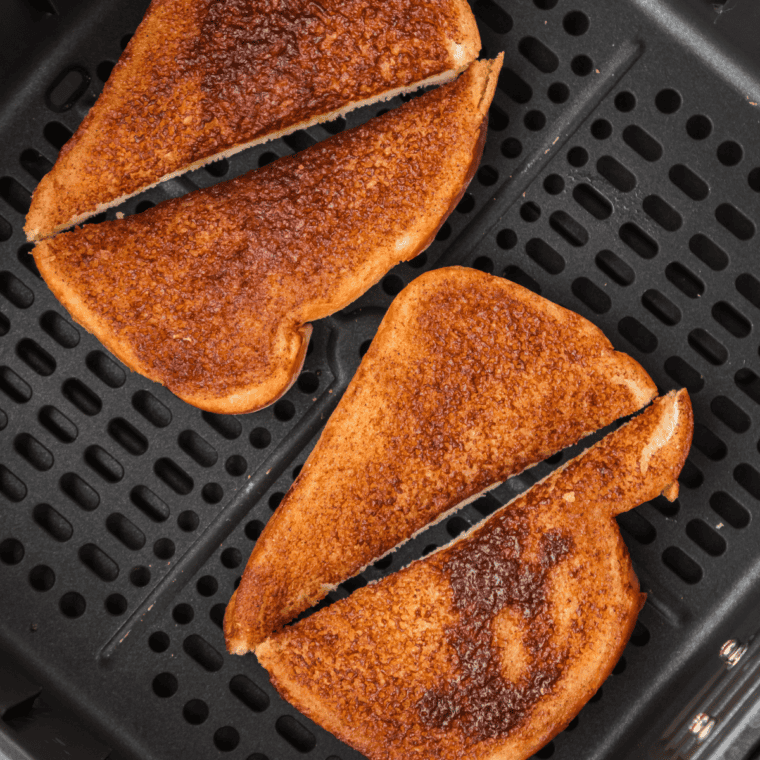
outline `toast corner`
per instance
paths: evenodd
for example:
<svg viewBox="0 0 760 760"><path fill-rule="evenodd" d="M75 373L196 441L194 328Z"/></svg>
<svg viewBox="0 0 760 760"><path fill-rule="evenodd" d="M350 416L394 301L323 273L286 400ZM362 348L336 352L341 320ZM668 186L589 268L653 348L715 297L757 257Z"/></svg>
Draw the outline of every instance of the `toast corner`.
<svg viewBox="0 0 760 760"><path fill-rule="evenodd" d="M453 68L460 71L467 67L470 63L476 59L481 49L481 41L476 21L469 4L466 0L455 0L452 4L455 15L455 19L451 33L447 40Z"/></svg>

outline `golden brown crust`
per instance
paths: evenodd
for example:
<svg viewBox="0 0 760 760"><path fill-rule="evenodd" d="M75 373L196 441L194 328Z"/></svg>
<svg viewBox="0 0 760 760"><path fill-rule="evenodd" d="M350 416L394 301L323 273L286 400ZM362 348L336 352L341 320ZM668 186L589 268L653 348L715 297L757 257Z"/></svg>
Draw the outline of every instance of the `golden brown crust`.
<svg viewBox="0 0 760 760"><path fill-rule="evenodd" d="M475 62L458 80L428 93L377 119L235 180L162 204L136 216L77 229L36 245L34 256L43 278L72 315L130 368L164 385L190 404L218 413L243 413L269 405L288 389L301 367L310 331L308 324L347 305L380 279L394 265L417 255L433 238L474 173L479 162L487 113L502 60Z"/></svg>
<svg viewBox="0 0 760 760"><path fill-rule="evenodd" d="M25 229L30 240L42 239L159 182L214 159L341 114L358 106L430 83L449 80L476 58L481 44L472 14L465 0L391 0L379 4L362 0L326 0L318 4L305 0L282 0L273 12L271 4L237 0L154 0L96 103L72 139L65 145L53 170L41 182L34 194Z"/></svg>
<svg viewBox="0 0 760 760"><path fill-rule="evenodd" d="M628 356L615 352L606 337L588 321L506 280L457 266L427 273L410 284L393 302L356 374L300 474L255 545L232 608L224 621L228 650L242 654L327 594L328 589L342 582L466 500L579 440L585 435L641 408L656 395L656 387L641 367Z"/></svg>
<svg viewBox="0 0 760 760"><path fill-rule="evenodd" d="M565 727L608 676L627 642L644 599L613 515L656 497L678 474L691 443L692 421L688 394L683 391L656 400L649 409L528 491L449 546L315 614L265 641L254 650L279 691L306 715L373 760L464 760L524 760ZM671 436L660 436L661 423L674 420ZM642 465L646 448L652 448L646 467Z"/></svg>

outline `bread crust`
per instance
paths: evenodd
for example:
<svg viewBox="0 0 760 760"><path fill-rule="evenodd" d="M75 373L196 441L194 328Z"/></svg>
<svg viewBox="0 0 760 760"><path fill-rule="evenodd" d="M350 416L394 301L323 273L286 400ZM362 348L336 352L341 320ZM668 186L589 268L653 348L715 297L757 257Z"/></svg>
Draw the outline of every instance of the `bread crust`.
<svg viewBox="0 0 760 760"><path fill-rule="evenodd" d="M693 421L688 393L681 391L656 400L652 406L449 545L267 639L254 650L277 690L300 711L372 760L463 760L525 760L563 730L609 675L630 637L644 599L613 515L655 497L676 480L691 444Z"/></svg>
<svg viewBox="0 0 760 760"><path fill-rule="evenodd" d="M312 322L344 307L381 279L391 267L424 251L455 206L475 172L482 153L489 109L502 57L474 63L458 80L428 93L377 119L235 180L170 201L128 219L87 226L38 244L33 252L42 277L76 321L95 334L127 367L163 384L186 402L215 413L245 413L272 404L291 386L302 366ZM404 157L412 149L414 162Z"/></svg>
<svg viewBox="0 0 760 760"><path fill-rule="evenodd" d="M470 269L453 267L426 273L409 285L393 302L350 385L298 477L257 541L234 599L224 619L228 650L241 655L326 595L330 590L432 523L448 515L462 503L579 440L583 436L641 408L656 395L656 386L633 358L615 351L605 336L592 323L511 282Z"/></svg>
<svg viewBox="0 0 760 760"><path fill-rule="evenodd" d="M93 107L71 140L64 146L54 167L35 190L25 228L28 239L35 242L83 221L159 183L252 146L337 117L357 108L429 85L450 81L477 57L481 43L473 15L465 0L391 0L383 5L366 0L327 0L318 7L304 0L284 0L275 14L267 13L264 5L248 7L234 0L154 0Z"/></svg>

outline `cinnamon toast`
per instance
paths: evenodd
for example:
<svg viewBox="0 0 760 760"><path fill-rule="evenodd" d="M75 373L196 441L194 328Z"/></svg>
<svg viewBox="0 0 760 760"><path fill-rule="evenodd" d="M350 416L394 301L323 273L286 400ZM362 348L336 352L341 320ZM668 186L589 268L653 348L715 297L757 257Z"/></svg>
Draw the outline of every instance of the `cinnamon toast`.
<svg viewBox="0 0 760 760"><path fill-rule="evenodd" d="M644 599L614 517L663 492L673 499L677 493L677 478L689 450L693 423L689 395L683 391L657 399L650 408L526 492L450 545L294 625L260 644L254 651L280 693L306 715L372 760L524 760L564 729L611 672L629 638Z"/></svg>
<svg viewBox="0 0 760 760"><path fill-rule="evenodd" d="M224 618L228 651L241 655L325 596L330 590L423 529L484 492L600 428L645 406L656 394L656 386L635 360L614 350L601 331L580 316L554 304L509 281L470 269L455 267L429 272L416 279L394 300L360 366L299 475L258 540Z"/></svg>
<svg viewBox="0 0 760 760"><path fill-rule="evenodd" d="M64 146L52 171L42 180L34 193L25 228L29 241L46 238L163 181L243 149L341 115L358 107L427 85L448 81L466 68L478 55L481 40L467 0L386 0L380 3L369 0L288 0L274 4L235 0L154 0L96 102L71 140Z"/></svg>
<svg viewBox="0 0 760 760"><path fill-rule="evenodd" d="M39 243L33 251L41 276L72 316L130 368L163 385L190 404L217 413L246 413L272 403L289 388L301 368L311 330L310 322L340 310L378 281L391 267L424 251L462 196L477 167L487 131L487 116L501 63L499 59L475 62L457 79L371 121L237 179L165 203L126 219L86 226Z"/></svg>

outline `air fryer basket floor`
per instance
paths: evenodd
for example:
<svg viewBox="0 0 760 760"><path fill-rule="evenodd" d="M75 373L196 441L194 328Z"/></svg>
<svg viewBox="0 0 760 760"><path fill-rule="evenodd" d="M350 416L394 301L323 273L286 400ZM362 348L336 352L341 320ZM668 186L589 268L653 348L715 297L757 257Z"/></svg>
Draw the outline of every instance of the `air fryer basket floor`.
<svg viewBox="0 0 760 760"><path fill-rule="evenodd" d="M629 646L614 673L582 713L538 758L643 758L713 664L721 642L757 628L760 515L758 316L760 288L756 227L760 205L760 52L746 29L760 14L749 0L720 4L698 0L474 0L486 56L505 50L506 62L492 109L484 160L470 188L426 254L396 268L348 310L317 323L304 371L289 393L268 410L236 418L202 413L126 369L70 319L39 278L21 228L31 191L93 102L147 5L146 0L11 0L0 35L0 65L5 81L0 113L0 522L0 648L8 665L42 688L42 700L69 708L94 739L82 758L195 758L351 760L360 756L302 716L277 695L255 658L227 656L220 627L224 608L259 533L287 490L345 388L389 303L407 282L430 268L459 263L504 276L586 316L646 367L662 390L686 386L692 395L696 422L694 446L681 477L681 497L674 505L658 499L619 519L648 600ZM342 120L276 141L165 184L124 204L125 214L228 178L305 147L345 127ZM549 471L544 463L426 533L330 596L338 598L443 543ZM0 678L0 712L34 694ZM348 127L374 116L378 105L347 116ZM0 731L19 737L21 725L10 712Z"/></svg>

